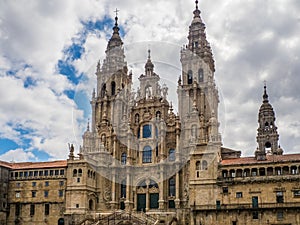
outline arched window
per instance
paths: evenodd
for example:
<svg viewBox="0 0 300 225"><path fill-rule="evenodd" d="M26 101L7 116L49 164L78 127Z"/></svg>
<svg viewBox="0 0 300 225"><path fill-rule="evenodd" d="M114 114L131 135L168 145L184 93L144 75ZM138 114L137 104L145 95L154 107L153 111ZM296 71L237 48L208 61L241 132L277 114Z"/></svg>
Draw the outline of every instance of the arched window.
<svg viewBox="0 0 300 225"><path fill-rule="evenodd" d="M203 70L201 67L198 71L198 76L199 82L203 82L204 80L204 75Z"/></svg>
<svg viewBox="0 0 300 225"><path fill-rule="evenodd" d="M145 146L143 150L142 161L144 163L151 163L152 161L152 150L150 146Z"/></svg>
<svg viewBox="0 0 300 225"><path fill-rule="evenodd" d="M124 179L121 183L121 198L126 198L126 179Z"/></svg>
<svg viewBox="0 0 300 225"><path fill-rule="evenodd" d="M149 188L156 187L154 188L158 188L158 184L153 180L150 179L149 186Z"/></svg>
<svg viewBox="0 0 300 225"><path fill-rule="evenodd" d="M188 84L192 84L193 82L193 74L192 70L189 70L187 76Z"/></svg>
<svg viewBox="0 0 300 225"><path fill-rule="evenodd" d="M145 180L144 180L140 182L137 187L139 188L139 187L143 188L147 188L147 185Z"/></svg>
<svg viewBox="0 0 300 225"><path fill-rule="evenodd" d="M143 138L151 138L152 136L152 126L149 124L147 124L143 126Z"/></svg>
<svg viewBox="0 0 300 225"><path fill-rule="evenodd" d="M64 219L62 218L61 217L58 221L58 225L64 225Z"/></svg>
<svg viewBox="0 0 300 225"><path fill-rule="evenodd" d="M265 145L265 150L267 153L272 150L271 149L272 146L270 142L266 142Z"/></svg>
<svg viewBox="0 0 300 225"><path fill-rule="evenodd" d="M169 152L169 161L175 161L175 149L170 149Z"/></svg>
<svg viewBox="0 0 300 225"><path fill-rule="evenodd" d="M202 170L207 170L208 169L208 165L206 160L203 160L202 163Z"/></svg>
<svg viewBox="0 0 300 225"><path fill-rule="evenodd" d="M89 202L89 210L93 210L94 208L94 203L92 199L90 199Z"/></svg>
<svg viewBox="0 0 300 225"><path fill-rule="evenodd" d="M176 182L175 183L175 178L173 177L172 176L169 180L169 196L175 196L176 192L175 184Z"/></svg>
<svg viewBox="0 0 300 225"><path fill-rule="evenodd" d="M90 170L88 170L88 177L90 177Z"/></svg>
<svg viewBox="0 0 300 225"><path fill-rule="evenodd" d="M158 111L156 113L156 119L158 119L158 121L161 117L161 113L162 112Z"/></svg>
<svg viewBox="0 0 300 225"><path fill-rule="evenodd" d="M73 172L73 177L76 177L77 175L77 169L74 169Z"/></svg>
<svg viewBox="0 0 300 225"><path fill-rule="evenodd" d="M82 176L82 169L79 169L78 172L78 176Z"/></svg>
<svg viewBox="0 0 300 225"><path fill-rule="evenodd" d="M105 95L106 90L106 86L105 82L102 86L101 91L101 97L103 98Z"/></svg>
<svg viewBox="0 0 300 225"><path fill-rule="evenodd" d="M112 96L116 94L116 84L113 80L111 83L111 94Z"/></svg>
<svg viewBox="0 0 300 225"><path fill-rule="evenodd" d="M126 153L122 153L121 158L121 163L122 165L126 165L127 158L127 154Z"/></svg>

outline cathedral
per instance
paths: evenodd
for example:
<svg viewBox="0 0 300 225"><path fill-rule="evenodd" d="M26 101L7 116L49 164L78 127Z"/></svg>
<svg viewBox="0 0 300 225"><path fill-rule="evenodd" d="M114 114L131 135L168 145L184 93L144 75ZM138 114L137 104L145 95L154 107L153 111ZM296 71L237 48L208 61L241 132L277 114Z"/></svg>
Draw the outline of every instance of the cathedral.
<svg viewBox="0 0 300 225"><path fill-rule="evenodd" d="M168 99L168 87L160 83L160 76L151 58L151 49L145 58L144 71L138 78L139 86L136 92L133 91L133 79L135 75L128 70L123 42L119 32L117 15L112 35L107 44L105 60L98 63L96 70L97 88L93 90L90 102L92 112L91 121L83 135L83 142L78 155L74 154L75 150L73 145L69 144L69 154L66 160L42 162L11 163L0 161L0 225L42 224L75 225L147 224L216 225L250 225L254 224L273 225L300 225L300 154L285 154L279 144L275 113L268 96L266 84L262 89L262 102L258 112L257 147L254 148L252 157L241 157L241 151L223 147L219 126L218 111L219 97L214 77L215 65L211 48L206 36L206 28L196 1L189 30L187 43L180 50L181 74L177 82L178 114L175 114L171 103Z"/></svg>

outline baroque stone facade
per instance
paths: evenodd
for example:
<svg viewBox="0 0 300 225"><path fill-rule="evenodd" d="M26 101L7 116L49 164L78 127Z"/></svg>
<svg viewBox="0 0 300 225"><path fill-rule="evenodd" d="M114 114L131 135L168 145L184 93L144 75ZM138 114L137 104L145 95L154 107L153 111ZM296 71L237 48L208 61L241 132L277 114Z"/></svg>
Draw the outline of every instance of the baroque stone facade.
<svg viewBox="0 0 300 225"><path fill-rule="evenodd" d="M160 84L160 77L151 58L151 50L145 60L144 73L138 77L139 86L136 92L132 91L133 75L128 69L122 40L119 33L118 18L116 17L112 36L107 44L106 57L101 65L99 61L96 69L97 87L93 92L91 102L92 113L91 126L88 124L78 156L74 156L74 146L70 144L68 160L64 161L37 163L0 163L1 196L0 201L0 223L5 224L172 224L206 225L211 224L237 225L242 224L270 224L293 225L300 224L299 208L300 204L300 154L283 154L283 150L278 144L279 136L275 122L275 113L269 101L266 85L263 94L263 101L258 114L257 147L253 157L241 157L241 152L223 147L219 131L218 108L219 98L214 79L215 66L211 49L206 36L197 1L191 24L189 28L188 43L181 49L180 56L182 72L177 85L178 115L173 112L173 107L167 98L168 86Z"/></svg>

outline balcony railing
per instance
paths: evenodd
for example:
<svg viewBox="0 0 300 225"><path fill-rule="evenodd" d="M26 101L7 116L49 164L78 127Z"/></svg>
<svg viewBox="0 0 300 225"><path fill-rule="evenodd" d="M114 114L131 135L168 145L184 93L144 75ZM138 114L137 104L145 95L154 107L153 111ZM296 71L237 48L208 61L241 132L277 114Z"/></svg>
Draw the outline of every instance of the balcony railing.
<svg viewBox="0 0 300 225"><path fill-rule="evenodd" d="M257 206L259 207L253 207L251 203L243 204L231 204L211 205L194 205L192 208L192 209L197 211L197 210L201 211L210 210L242 210L246 209L253 210L265 209L284 208L299 208L300 206L300 202L288 202L284 203L261 203Z"/></svg>
<svg viewBox="0 0 300 225"><path fill-rule="evenodd" d="M256 176L232 177L218 177L217 180L218 183L223 183L223 182L227 183L238 182L244 183L245 182L256 182L273 181L292 180L300 180L300 175L298 174L294 174L296 175L276 175Z"/></svg>

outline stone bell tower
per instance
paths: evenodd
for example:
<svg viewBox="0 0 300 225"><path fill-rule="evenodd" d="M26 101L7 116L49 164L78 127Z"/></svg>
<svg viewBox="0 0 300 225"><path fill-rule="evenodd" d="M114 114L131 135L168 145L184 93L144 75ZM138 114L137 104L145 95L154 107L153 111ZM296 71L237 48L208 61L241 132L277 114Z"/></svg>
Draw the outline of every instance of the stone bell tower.
<svg viewBox="0 0 300 225"><path fill-rule="evenodd" d="M266 85L264 87L263 102L259 110L258 119L259 126L257 130L257 139L258 147L255 153L257 160L265 160L266 158L266 154L268 153L272 154L281 155L283 154L283 151L278 144L279 137L275 123L276 117L272 106L269 102Z"/></svg>
<svg viewBox="0 0 300 225"><path fill-rule="evenodd" d="M215 66L213 56L210 45L206 38L205 27L200 15L200 11L198 8L198 1L196 1L196 8L193 13L194 15L192 22L189 28L188 44L182 48L181 53L182 74L178 82L178 96L179 114L181 118L181 121L186 121L185 128L191 130L187 134L186 138L193 139L190 141L197 143L220 142L220 136L218 130L218 109L219 97L214 78Z"/></svg>
<svg viewBox="0 0 300 225"><path fill-rule="evenodd" d="M189 198L189 206L193 211L190 218L191 224L195 224L194 219L197 213L194 207L215 204L217 196L214 187L216 185L217 169L221 153L221 136L219 132L218 112L219 96L214 77L215 67L212 51L209 43L206 38L205 26L200 15L201 13L198 7L198 1L196 1L196 6L193 12L193 19L189 27L188 42L181 50L181 55L182 73L179 79L177 92L178 96L179 114L181 122L181 132L180 143L182 151L188 153L187 162L189 168L189 172L184 179L188 181L185 189L188 190Z"/></svg>

